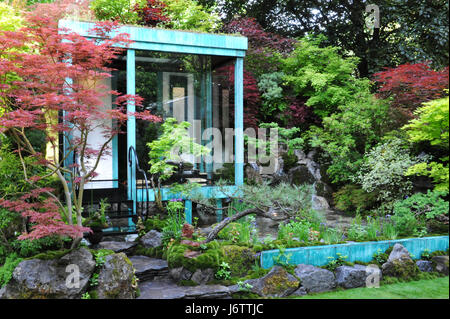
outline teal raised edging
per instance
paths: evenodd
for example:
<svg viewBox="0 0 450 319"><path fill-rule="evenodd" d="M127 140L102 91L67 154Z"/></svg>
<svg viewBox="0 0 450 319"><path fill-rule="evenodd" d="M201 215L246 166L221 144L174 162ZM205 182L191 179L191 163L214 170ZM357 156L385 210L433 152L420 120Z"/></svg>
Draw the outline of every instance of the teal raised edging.
<svg viewBox="0 0 450 319"><path fill-rule="evenodd" d="M353 262L358 261L365 262L369 262L373 259L373 255L380 249L383 252L397 243L402 244L410 253L415 259L419 259L425 249L427 249L431 252L439 250L446 251L449 247L449 236L439 236L435 237L413 238L392 240L373 242L362 242L342 244L293 248L285 249L284 256L291 254L288 260L288 264L292 265L305 264L316 266L323 266L329 263L328 257L337 257L338 252L347 257L346 261ZM274 266L274 258L279 255L279 250L262 251L260 258L261 268L268 269Z"/></svg>

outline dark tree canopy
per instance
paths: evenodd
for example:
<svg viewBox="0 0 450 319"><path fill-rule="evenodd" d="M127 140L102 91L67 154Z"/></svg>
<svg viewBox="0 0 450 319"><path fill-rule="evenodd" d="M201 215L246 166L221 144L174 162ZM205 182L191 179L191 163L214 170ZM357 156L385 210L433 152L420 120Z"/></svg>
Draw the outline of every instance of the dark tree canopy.
<svg viewBox="0 0 450 319"><path fill-rule="evenodd" d="M225 1L201 0L204 5L211 6L216 4L221 12L222 18L226 21L230 21L238 15L252 17L267 31L277 33L284 36L299 37L309 34L316 34L321 33L327 36L329 45L340 46L345 54L354 55L360 58L359 69L360 76L367 76L381 70L382 67L392 67L408 62L413 63L427 61L432 61L434 67L439 68L448 65L449 51L448 33L449 29L449 6L446 0L384 0L375 2L379 6L380 18L380 28L375 30L368 27L366 23L371 13L366 13L366 6L374 2L362 0L262 0L249 1L243 0L229 0Z"/></svg>

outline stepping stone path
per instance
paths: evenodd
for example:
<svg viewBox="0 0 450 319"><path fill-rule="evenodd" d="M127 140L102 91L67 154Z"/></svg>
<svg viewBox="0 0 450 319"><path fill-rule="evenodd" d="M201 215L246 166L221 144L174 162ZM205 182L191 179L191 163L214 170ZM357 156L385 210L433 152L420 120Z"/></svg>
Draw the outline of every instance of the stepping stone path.
<svg viewBox="0 0 450 319"><path fill-rule="evenodd" d="M139 287L141 293L138 299L219 299L230 298L231 291L228 287L220 285L203 285L187 287L179 286L169 280L165 280L163 281L147 281L140 284Z"/></svg>
<svg viewBox="0 0 450 319"><path fill-rule="evenodd" d="M137 299L218 299L231 298L231 293L236 292L236 288L219 285L179 286L170 278L168 264L166 260L144 256L131 256L132 250L138 244L134 242L106 241L98 244L92 247L94 249L109 249L115 252L122 252L129 254L129 258L135 269L135 274L139 281L139 285L140 295Z"/></svg>
<svg viewBox="0 0 450 319"><path fill-rule="evenodd" d="M146 256L133 256L129 258L132 263L135 270L135 275L141 282L155 279L155 277L167 277L169 273L169 270L167 261L162 259L151 258Z"/></svg>
<svg viewBox="0 0 450 319"><path fill-rule="evenodd" d="M124 252L125 254L129 254L132 250L137 244L138 243L133 242L129 242L109 241L103 241L92 247L95 249L108 249L113 251L116 253Z"/></svg>

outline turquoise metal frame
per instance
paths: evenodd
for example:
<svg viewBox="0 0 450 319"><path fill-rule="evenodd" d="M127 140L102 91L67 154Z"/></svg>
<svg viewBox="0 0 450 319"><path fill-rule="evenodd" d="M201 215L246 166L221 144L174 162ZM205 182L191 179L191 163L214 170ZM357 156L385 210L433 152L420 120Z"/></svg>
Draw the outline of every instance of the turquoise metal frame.
<svg viewBox="0 0 450 319"><path fill-rule="evenodd" d="M286 249L283 256L291 255L286 262L291 265L306 264L317 266L324 266L329 262L328 257L337 257L337 252L347 257L346 261L353 262L358 261L365 262L369 262L373 259L373 255L379 250L383 252L397 243L402 244L414 257L414 259L419 259L426 248L431 252L439 250L444 251L449 248L449 236L438 236L434 237L412 238L370 242L358 242L343 244L316 246L312 246ZM263 251L260 256L261 268L268 269L275 265L275 260L278 256L281 260L286 257L280 256L280 250L275 250Z"/></svg>
<svg viewBox="0 0 450 319"><path fill-rule="evenodd" d="M135 50L141 50L206 55L226 56L235 59L235 94L234 98L235 110L235 185L223 187L208 186L202 187L196 191L206 198L215 198L219 200L236 192L238 186L243 185L244 181L244 150L243 127L243 62L248 46L248 42L246 37L231 35L223 35L140 27L130 26L120 26L117 30L113 31L110 36L121 33L127 33L134 42L127 47L127 94L135 94ZM96 25L92 22L65 20L59 20L59 28L68 32L75 32L87 38L102 39L89 31ZM168 189L162 189L162 199L167 200L177 197L185 199L185 213L187 222L192 223L192 203L188 199L170 193ZM131 146L136 147L136 121L134 117L130 116L127 123L127 149ZM132 193L131 186L136 184L135 176L128 176L128 196L130 200L137 194ZM138 202L143 200L143 192L133 187L133 192L137 191ZM127 105L128 112L135 112L135 107L132 102ZM117 156L113 156L113 168L118 170ZM113 141L113 154L117 154L117 143ZM150 190L150 200L154 202L154 192ZM211 74L206 74L210 78ZM209 89L207 94L211 94Z"/></svg>

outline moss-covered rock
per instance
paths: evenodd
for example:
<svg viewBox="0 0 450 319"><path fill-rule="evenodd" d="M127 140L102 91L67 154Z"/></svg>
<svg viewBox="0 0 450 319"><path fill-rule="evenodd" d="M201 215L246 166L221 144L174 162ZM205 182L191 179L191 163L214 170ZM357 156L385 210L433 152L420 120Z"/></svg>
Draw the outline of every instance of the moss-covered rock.
<svg viewBox="0 0 450 319"><path fill-rule="evenodd" d="M124 253L119 253L106 256L105 261L98 274L98 286L94 289L99 299L131 299L135 298L136 282L133 266L131 262Z"/></svg>
<svg viewBox="0 0 450 319"><path fill-rule="evenodd" d="M449 256L433 256L432 259L433 266L435 270L435 271L448 276L449 272Z"/></svg>
<svg viewBox="0 0 450 319"><path fill-rule="evenodd" d="M81 297L88 287L89 279L94 271L95 267L95 262L91 253L88 249L80 248L67 252L58 251L58 253L50 253L39 255L40 258L27 259L20 262L14 270L10 281L5 287L4 298L15 299L76 299Z"/></svg>
<svg viewBox="0 0 450 319"><path fill-rule="evenodd" d="M409 257L402 256L401 258L395 259L387 262L382 265L382 270L383 276L387 276L396 277L404 279L415 278L419 273L419 269L415 262Z"/></svg>
<svg viewBox="0 0 450 319"><path fill-rule="evenodd" d="M171 268L183 267L194 273L198 269L206 269L208 268L217 269L223 260L223 256L222 252L220 248L210 248L202 250L185 245L179 244L173 244L167 249L166 258L170 269ZM188 250L197 250L201 254L193 258L189 258L185 257L185 252Z"/></svg>
<svg viewBox="0 0 450 319"><path fill-rule="evenodd" d="M289 295L299 288L300 283L298 279L288 273L283 267L279 266L274 266L268 274L263 277L259 279L247 281L246 282L253 286L251 289L252 292L257 294L261 296L280 297L284 297Z"/></svg>
<svg viewBox="0 0 450 319"><path fill-rule="evenodd" d="M227 262L230 267L231 276L235 276L239 277L246 276L248 272L255 263L255 256L254 251L247 247L243 247L235 245L227 245L222 247L222 250L225 262Z"/></svg>

